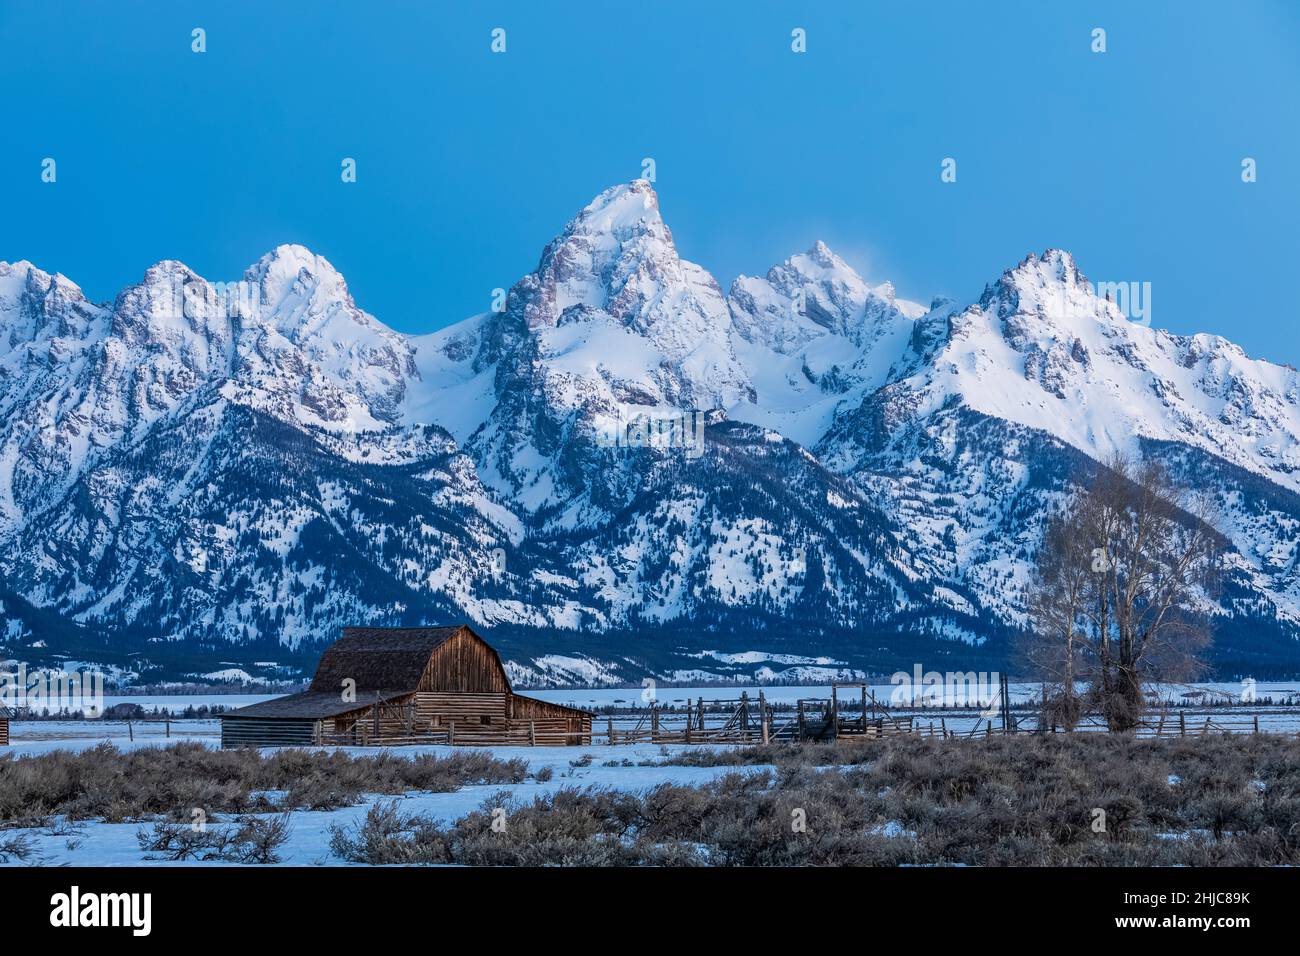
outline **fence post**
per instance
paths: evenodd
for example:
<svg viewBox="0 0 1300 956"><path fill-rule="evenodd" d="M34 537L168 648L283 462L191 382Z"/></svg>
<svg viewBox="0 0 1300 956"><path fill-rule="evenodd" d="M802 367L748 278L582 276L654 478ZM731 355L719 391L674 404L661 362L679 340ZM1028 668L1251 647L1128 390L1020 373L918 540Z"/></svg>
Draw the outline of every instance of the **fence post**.
<svg viewBox="0 0 1300 956"><path fill-rule="evenodd" d="M1259 719L1258 715L1254 715L1253 722L1253 731L1256 735L1259 733Z"/></svg>
<svg viewBox="0 0 1300 956"><path fill-rule="evenodd" d="M1185 712L1180 711L1179 716L1180 737L1186 736L1186 729Z"/></svg>
<svg viewBox="0 0 1300 956"><path fill-rule="evenodd" d="M536 746L535 727L535 721L529 721L529 736L530 746Z"/></svg>
<svg viewBox="0 0 1300 956"><path fill-rule="evenodd" d="M1003 733L1006 734L1010 733L1009 692L1007 677L1005 673L1000 675L1000 693L1002 701Z"/></svg>
<svg viewBox="0 0 1300 956"><path fill-rule="evenodd" d="M612 716L607 716L607 723L608 745L613 746L615 742L614 737L613 721Z"/></svg>
<svg viewBox="0 0 1300 956"><path fill-rule="evenodd" d="M448 745L455 745L455 721L451 720L448 724Z"/></svg>

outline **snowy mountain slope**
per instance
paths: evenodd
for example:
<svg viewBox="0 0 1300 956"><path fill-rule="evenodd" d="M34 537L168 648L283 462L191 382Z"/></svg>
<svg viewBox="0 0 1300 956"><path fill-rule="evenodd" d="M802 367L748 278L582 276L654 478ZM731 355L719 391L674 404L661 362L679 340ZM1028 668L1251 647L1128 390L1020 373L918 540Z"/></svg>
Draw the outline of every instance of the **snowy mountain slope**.
<svg viewBox="0 0 1300 956"><path fill-rule="evenodd" d="M1045 513L1112 449L1142 449L1217 496L1232 549L1230 579L1215 612L1226 636L1223 660L1254 668L1294 659L1300 616L1297 372L1250 358L1222 338L1174 336L1130 321L1086 281L1066 252L1027 257L967 305L937 299L928 310L862 278L822 243L724 292L703 268L680 259L649 183L637 181L605 191L578 213L493 311L425 336L400 336L358 308L341 276L322 258L298 246L279 246L232 284L207 282L178 262L160 262L110 303L91 304L73 283L24 263L0 264L0 567L4 577L0 656L37 653L37 644L105 641L153 663L293 658L303 662L344 623L468 619L491 633L519 674L545 681L699 671L702 653L836 658L839 667L885 667L915 659L994 660L1025 621L1020 602Z"/></svg>
<svg viewBox="0 0 1300 956"><path fill-rule="evenodd" d="M755 385L755 398L728 407L730 417L774 428L808 446L815 444L831 424L836 413L859 403L864 396L899 375L904 363L915 359L917 323L927 316L926 308L897 298L889 282L872 288L821 241L805 254L794 256L770 270L765 279L741 277L732 284L729 303L738 335L737 352ZM930 311L945 315L951 304L936 299Z"/></svg>
<svg viewBox="0 0 1300 956"><path fill-rule="evenodd" d="M1041 257L1031 255L986 290L979 301L950 317L945 345L916 373L889 386L897 402L923 415L954 400L985 414L1040 429L1099 459L1116 450L1135 451L1137 438L1179 442L1203 449L1295 491L1300 485L1300 377L1294 368L1248 358L1237 346L1215 335L1177 336L1130 321L1114 304L1096 295L1067 252L1050 250Z"/></svg>
<svg viewBox="0 0 1300 956"><path fill-rule="evenodd" d="M408 407L408 421L434 408L454 405L452 431L479 462L484 482L531 512L559 506L583 488L583 468L571 467L566 450L571 442L594 443L602 426L636 415L721 408L753 395L752 385L734 353L728 304L716 282L700 267L680 259L649 183L640 180L607 190L590 203L543 252L539 267L510 288L503 311L475 318L419 340L424 386ZM476 423L469 411L483 415Z"/></svg>
<svg viewBox="0 0 1300 956"><path fill-rule="evenodd" d="M217 387L225 398L292 422L343 432L380 428L395 418L409 378L416 375L411 344L357 309L332 266L298 247L283 246L261 259L245 276L247 295L216 289L178 262L162 262L149 269L140 283L122 291L111 305L93 306L66 278L48 275L27 263L0 266L0 461L0 536L39 514L44 503L67 491L109 448L140 439L167 416L188 414Z"/></svg>
<svg viewBox="0 0 1300 956"><path fill-rule="evenodd" d="M567 627L575 612L569 597L533 579L519 554L520 526L473 479L473 467L434 425L377 439L338 437L304 430L243 406L220 400L169 428L157 430L139 445L110 454L47 520L23 530L6 562L6 580L23 594L78 624L119 635L119 644L158 660L172 643L204 646L214 660L228 661L237 652L263 661L318 645L343 622L358 620L424 621L468 618L485 628L503 624L536 629Z"/></svg>
<svg viewBox="0 0 1300 956"><path fill-rule="evenodd" d="M1022 627L1019 595L1030 574L1042 517L1072 486L1073 478L1115 451L1156 455L1169 461L1198 457L1207 463L1181 472L1186 483L1214 494L1222 530L1234 546L1232 586L1252 596L1237 608L1286 629L1295 629L1294 561L1296 516L1292 468L1297 413L1294 369L1248 359L1232 344L1207 336L1179 337L1133 323L1096 295L1065 252L1029 257L987 289L977 304L950 314L925 359L910 373L869 394L859 407L842 412L814 450L827 465L849 477L861 492L878 494L916 568L978 610L979 630L991 618Z"/></svg>

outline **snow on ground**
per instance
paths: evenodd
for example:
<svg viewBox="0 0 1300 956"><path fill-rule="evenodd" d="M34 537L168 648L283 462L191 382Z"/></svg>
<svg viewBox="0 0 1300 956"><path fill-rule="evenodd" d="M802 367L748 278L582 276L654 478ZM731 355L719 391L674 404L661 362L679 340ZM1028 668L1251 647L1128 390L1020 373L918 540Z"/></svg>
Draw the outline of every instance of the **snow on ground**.
<svg viewBox="0 0 1300 956"><path fill-rule="evenodd" d="M292 811L292 835L281 853L281 865L340 865L328 849L331 825L349 826L362 821L370 806L381 800L399 799L404 814L422 813L446 822L457 820L503 791L522 802L567 787L606 787L638 793L660 784L701 785L731 772L757 772L770 767L682 767L661 765L665 754L702 746L641 744L612 747L599 743L583 747L495 747L490 752L500 760L519 759L527 763L529 779L520 784L468 786L452 793L411 792L402 796L368 795L357 805L333 811ZM220 743L219 720L158 721L63 720L15 721L11 724L11 744L2 755L35 755L61 749L82 750L107 741L122 750L192 741L215 747ZM31 829L37 862L44 865L223 865L144 860L135 836L150 825L92 822L51 829ZM548 700L588 707L619 706L644 707L643 688L539 691L531 695ZM1260 705L1256 707L1210 708L1217 718L1242 720L1259 713L1261 730L1300 731L1300 710ZM1243 685L1232 683L1169 686L1160 689L1163 698L1180 704L1239 698ZM129 700L151 707L207 703L248 704L274 695L156 695L139 698L109 697L109 704ZM656 699L663 704L738 697L743 688L725 687L655 688ZM777 705L830 695L826 686L763 687L766 698ZM964 734L976 718L919 707L913 711L921 722L945 720L948 729ZM1254 687L1258 699L1281 699L1300 694L1298 682L1265 682ZM407 757L425 753L445 756L458 748L424 746L395 748L389 752ZM1038 684L1011 684L1012 699L1023 703L1038 695ZM893 684L873 684L877 700L888 700ZM379 748L344 748L352 756L381 753ZM627 727L636 717L615 718L615 727ZM857 699L861 691L845 688L844 699ZM540 782L537 773L549 770L551 779ZM573 766L590 756L588 766ZM757 687L744 688L755 697Z"/></svg>
<svg viewBox="0 0 1300 956"><path fill-rule="evenodd" d="M168 725L161 721L131 722L96 719L60 721L49 720L11 722L11 746L0 750L0 757L7 753L20 754L37 754L57 750L84 750L108 741L121 750L150 746L165 745L182 741L195 741L215 747L220 746L220 726L217 720L175 720Z"/></svg>
<svg viewBox="0 0 1300 956"><path fill-rule="evenodd" d="M373 804L398 799L403 815L422 813L449 824L505 791L518 803L566 788L608 788L640 793L660 784L701 785L731 772L754 773L771 767L600 766L607 760L638 762L663 760L663 752L684 748L646 745L611 747L491 747L492 755L502 760L519 758L528 764L531 779L519 784L470 785L452 793L409 792L404 795L367 794L360 804L331 811L291 811L291 836L279 852L281 865L345 865L329 851L330 827L359 824ZM25 831L33 838L34 862L45 865L117 866L138 865L177 866L206 866L230 864L145 860L135 835L152 824L91 822L67 825L73 832L53 833L47 828ZM459 748L432 746L395 749L389 752L409 756L426 752L445 757ZM14 751L37 754L46 748L43 741L16 740ZM347 748L352 756L378 754L380 748ZM537 781L534 775L546 768L554 774L549 781ZM236 819L231 814L212 821L213 826L225 825ZM590 766L571 766L588 755L592 758ZM136 747L160 742L136 738ZM62 744L90 743L79 739Z"/></svg>

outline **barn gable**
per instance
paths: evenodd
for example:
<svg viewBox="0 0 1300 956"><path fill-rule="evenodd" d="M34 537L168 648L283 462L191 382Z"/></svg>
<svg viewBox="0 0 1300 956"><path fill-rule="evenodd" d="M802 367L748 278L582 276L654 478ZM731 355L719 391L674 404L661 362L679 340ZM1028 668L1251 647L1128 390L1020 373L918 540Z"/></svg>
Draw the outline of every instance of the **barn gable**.
<svg viewBox="0 0 1300 956"><path fill-rule="evenodd" d="M461 627L436 647L430 656L417 688L421 692L508 694L512 691L510 682L497 651L468 627Z"/></svg>

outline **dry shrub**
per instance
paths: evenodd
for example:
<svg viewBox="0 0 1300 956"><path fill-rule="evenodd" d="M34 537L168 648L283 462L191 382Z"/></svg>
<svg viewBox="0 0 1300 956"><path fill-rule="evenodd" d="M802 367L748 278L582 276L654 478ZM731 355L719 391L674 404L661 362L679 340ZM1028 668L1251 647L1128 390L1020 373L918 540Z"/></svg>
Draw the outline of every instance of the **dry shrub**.
<svg viewBox="0 0 1300 956"><path fill-rule="evenodd" d="M400 794L411 790L449 792L466 785L517 783L527 778L527 764L520 760L501 761L484 752L458 751L445 756L381 754L354 757L340 751L285 749L263 753L256 750L216 750L191 741L168 746L120 750L107 743L78 752L58 750L40 755L0 756L0 823L28 821L57 814L72 819L102 819L109 822L146 820L161 816L176 821L189 821L194 808L202 808L210 818L221 812L238 813L276 808L332 809L357 803L365 793ZM266 792L283 793L274 803Z"/></svg>

